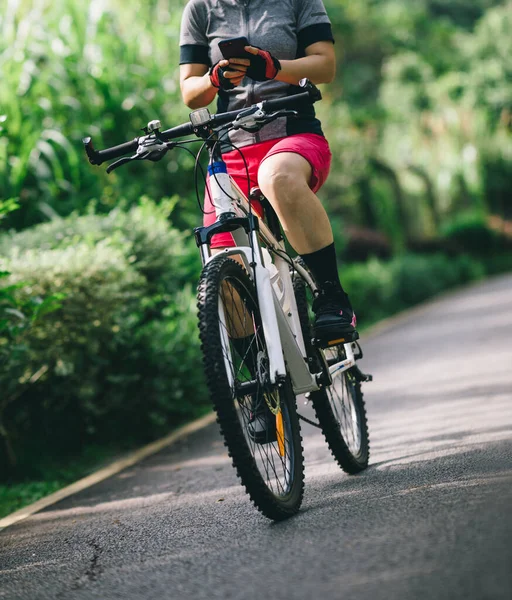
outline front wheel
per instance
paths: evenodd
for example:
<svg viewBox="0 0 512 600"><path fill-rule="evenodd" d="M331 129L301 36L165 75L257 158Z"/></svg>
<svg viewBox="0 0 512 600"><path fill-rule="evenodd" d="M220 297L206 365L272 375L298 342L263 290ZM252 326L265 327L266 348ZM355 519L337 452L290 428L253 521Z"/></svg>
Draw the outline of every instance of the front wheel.
<svg viewBox="0 0 512 600"><path fill-rule="evenodd" d="M343 470L350 474L355 474L367 468L369 460L369 437L365 406L360 382L353 371L349 370L334 378L331 385L311 394L312 403L322 431L333 456ZM330 349L320 350L312 347L312 331L308 306L312 304L312 295L302 278L295 272L293 284L301 327L308 357L311 357L312 372L318 371L322 362L317 359L317 352L324 352L327 364L332 365L346 358L343 344Z"/></svg>
<svg viewBox="0 0 512 600"><path fill-rule="evenodd" d="M200 336L207 383L220 428L237 473L256 507L266 516L274 520L281 520L295 514L299 509L303 498L304 480L303 453L294 393L289 378L277 384L270 384L267 348L254 285L241 265L228 257L220 255L205 265L198 288L198 303Z"/></svg>

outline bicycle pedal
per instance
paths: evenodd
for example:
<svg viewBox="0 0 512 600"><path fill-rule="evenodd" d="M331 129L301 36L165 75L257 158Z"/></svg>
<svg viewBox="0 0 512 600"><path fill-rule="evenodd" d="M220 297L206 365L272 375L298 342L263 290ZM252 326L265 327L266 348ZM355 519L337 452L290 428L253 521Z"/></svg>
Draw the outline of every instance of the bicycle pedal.
<svg viewBox="0 0 512 600"><path fill-rule="evenodd" d="M342 344L356 342L359 338L358 332L354 330L354 331L343 335L342 337L338 337L334 339L330 340L323 338L313 338L312 342L314 346L322 348L330 348Z"/></svg>
<svg viewBox="0 0 512 600"><path fill-rule="evenodd" d="M355 366L353 366L351 370L354 375L359 382L372 382L373 380L373 375L367 373L363 373L356 364Z"/></svg>

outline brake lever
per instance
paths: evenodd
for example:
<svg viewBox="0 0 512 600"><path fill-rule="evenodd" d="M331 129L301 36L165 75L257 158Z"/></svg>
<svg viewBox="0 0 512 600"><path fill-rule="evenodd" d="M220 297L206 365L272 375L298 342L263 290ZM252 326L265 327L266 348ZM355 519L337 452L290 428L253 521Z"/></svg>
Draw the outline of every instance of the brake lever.
<svg viewBox="0 0 512 600"><path fill-rule="evenodd" d="M140 156L135 155L131 157L123 157L119 159L113 163L108 166L105 173L109 174L116 169L120 167L125 164L134 160L140 160Z"/></svg>
<svg viewBox="0 0 512 600"><path fill-rule="evenodd" d="M136 154L130 157L124 157L116 161L107 167L106 172L109 173L127 163L136 160L150 160L153 162L157 162L161 160L169 150L177 146L177 143L173 142L166 142L156 137L157 142L141 139Z"/></svg>
<svg viewBox="0 0 512 600"><path fill-rule="evenodd" d="M282 110L274 112L276 113L271 113L267 118L268 122L272 121L278 118L285 117L293 117L295 118L299 116L299 114L297 111L290 109L284 109Z"/></svg>

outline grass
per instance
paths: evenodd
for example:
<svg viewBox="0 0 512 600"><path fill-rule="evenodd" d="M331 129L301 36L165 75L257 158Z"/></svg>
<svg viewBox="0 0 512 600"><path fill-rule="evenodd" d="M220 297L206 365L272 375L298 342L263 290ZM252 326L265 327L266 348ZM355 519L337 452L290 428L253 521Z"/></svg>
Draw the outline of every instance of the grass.
<svg viewBox="0 0 512 600"><path fill-rule="evenodd" d="M55 461L44 465L39 465L38 469L41 474L39 478L32 478L0 484L0 519L90 474L139 447L141 445L127 442L122 445L112 446L93 445L86 447L80 455ZM196 419L206 415L211 409L210 405L196 407L189 420Z"/></svg>
<svg viewBox="0 0 512 600"><path fill-rule="evenodd" d="M88 475L118 457L121 453L126 451L128 447L112 447L90 446L81 454L72 458L42 467L40 479L28 479L0 485L0 519Z"/></svg>
<svg viewBox="0 0 512 600"><path fill-rule="evenodd" d="M0 485L0 519L60 489L66 485L66 481L59 480L55 481L33 481L9 485Z"/></svg>

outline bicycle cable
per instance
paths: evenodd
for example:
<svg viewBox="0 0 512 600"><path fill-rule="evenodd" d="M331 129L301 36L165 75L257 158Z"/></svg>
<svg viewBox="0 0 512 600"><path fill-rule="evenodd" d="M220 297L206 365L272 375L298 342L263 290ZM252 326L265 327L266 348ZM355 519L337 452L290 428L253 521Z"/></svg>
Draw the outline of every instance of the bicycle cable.
<svg viewBox="0 0 512 600"><path fill-rule="evenodd" d="M253 215L252 206L252 202L250 196L251 183L249 169L247 161L241 149L231 142L228 137L228 139L225 143L239 153L243 162L246 175L248 194L247 192L247 197L249 208L249 216ZM251 250L251 259L252 265L256 265L255 258L255 250L252 237L251 235L249 238L249 243ZM226 194L232 201L236 201L238 199L233 197L225 190L224 190L214 174L217 183L222 192ZM215 151L217 144L223 143L223 141L220 135L214 144L213 151ZM233 127L232 124L223 132L227 135ZM256 285L256 278L254 278L255 287Z"/></svg>
<svg viewBox="0 0 512 600"><path fill-rule="evenodd" d="M201 212L205 215L210 214L214 214L215 211L206 211L201 205L201 200L199 190L197 172L197 167L200 167L203 180L205 184L205 190L211 205L213 206L212 196L207 182L208 178L203 169L199 161L202 153L214 136L218 136L212 150L213 152L219 143L224 143L239 152L244 163L244 167L248 183L248 201L250 194L250 184L248 164L241 150L236 145L222 137L230 131L232 125L220 127L214 132L204 141L195 158L194 175L196 198ZM217 184L223 193L232 201L236 201L236 198L231 196L222 186L217 178L217 175L214 171L213 176Z"/></svg>
<svg viewBox="0 0 512 600"><path fill-rule="evenodd" d="M203 215L207 215L214 214L216 211L206 211L201 204L197 172L199 166L200 168L202 177L204 181L206 195L207 195L211 205L213 206L212 196L208 184L208 177L205 173L203 168L200 162L200 158L202 153L207 146L207 141L204 141L195 157L194 174L194 179L196 198L199 208Z"/></svg>
<svg viewBox="0 0 512 600"><path fill-rule="evenodd" d="M195 180L196 194L196 199L198 200L198 204L201 211L204 212L202 207L199 201L199 195L197 183L197 178L198 177L194 176ZM180 144L175 147L182 149L186 151L191 155L195 161L196 157L193 152L184 146L183 144ZM206 180L206 176L204 172L204 170L201 164L195 164L194 169L194 173L196 173L196 170L198 166L204 179ZM190 140L191 142L195 142L197 140Z"/></svg>

